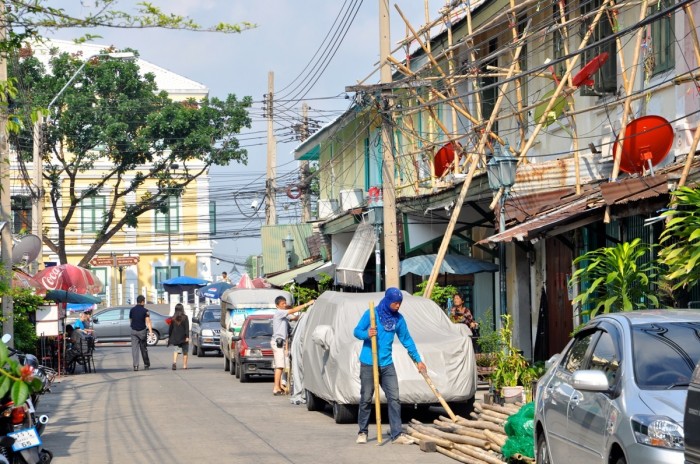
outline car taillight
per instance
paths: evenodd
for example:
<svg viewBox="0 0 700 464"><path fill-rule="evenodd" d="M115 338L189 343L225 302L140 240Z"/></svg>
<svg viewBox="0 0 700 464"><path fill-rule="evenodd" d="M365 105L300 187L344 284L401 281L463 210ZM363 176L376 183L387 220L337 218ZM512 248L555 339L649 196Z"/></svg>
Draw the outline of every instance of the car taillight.
<svg viewBox="0 0 700 464"><path fill-rule="evenodd" d="M240 355L245 356L248 349L248 346L244 340L245 339L241 339L240 341L239 350Z"/></svg>
<svg viewBox="0 0 700 464"><path fill-rule="evenodd" d="M22 424L24 422L26 414L26 410L25 410L24 406L21 407L13 408L11 412L10 419L11 417L11 423L14 425Z"/></svg>

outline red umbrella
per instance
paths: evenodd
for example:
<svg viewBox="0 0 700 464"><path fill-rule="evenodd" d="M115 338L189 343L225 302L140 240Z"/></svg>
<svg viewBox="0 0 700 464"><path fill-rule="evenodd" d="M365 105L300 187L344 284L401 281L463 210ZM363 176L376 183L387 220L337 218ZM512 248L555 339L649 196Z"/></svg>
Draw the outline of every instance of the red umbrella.
<svg viewBox="0 0 700 464"><path fill-rule="evenodd" d="M251 281L254 288L271 288L271 284L265 279L260 277L257 277Z"/></svg>
<svg viewBox="0 0 700 464"><path fill-rule="evenodd" d="M99 279L93 273L86 269L81 267L69 264L63 264L49 267L37 273L34 277L42 286L48 290L64 290L81 294L97 294L102 290L103 286Z"/></svg>
<svg viewBox="0 0 700 464"><path fill-rule="evenodd" d="M244 273L236 286L236 288L243 288L250 289L255 288L255 287L252 280L247 273Z"/></svg>
<svg viewBox="0 0 700 464"><path fill-rule="evenodd" d="M46 289L35 279L30 275L20 270L15 269L13 273L12 282L12 287L18 287L25 288L33 290L37 294L42 295L46 293Z"/></svg>

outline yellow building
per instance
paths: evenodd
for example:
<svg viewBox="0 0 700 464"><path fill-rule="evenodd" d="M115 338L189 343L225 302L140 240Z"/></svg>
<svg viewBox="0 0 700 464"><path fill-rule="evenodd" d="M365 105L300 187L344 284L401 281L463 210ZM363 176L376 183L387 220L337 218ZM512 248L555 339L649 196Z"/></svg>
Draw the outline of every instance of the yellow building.
<svg viewBox="0 0 700 464"><path fill-rule="evenodd" d="M125 227L109 240L91 261L91 269L105 285L104 295L105 305L132 304L138 294L146 293L148 302L162 300L160 283L168 278L183 275L211 280L212 235L215 231L215 205L209 197L209 174L205 173L189 184L182 196L170 198L170 214L153 210L139 216L137 228ZM66 248L69 263L76 264L84 257L95 240L104 212L109 209L113 185L102 189L95 195L81 203L66 235ZM192 98L200 100L208 96L208 87L139 58L137 62L142 74L154 73L159 92L164 89L172 100L181 101ZM61 52L78 53L87 58L102 53L106 47L102 45L78 44L66 41L52 41L34 47L34 55L46 64L49 60L49 48L56 48ZM12 195L16 218L22 218L29 225L27 205L31 203L28 187L23 183L17 164L12 164ZM96 162L93 170L80 173L76 181L76 193L83 191L109 168L108 160L104 159ZM58 236L58 229L53 218L53 209L47 197L42 216L44 234L55 241ZM145 194L158 191L154 180L148 179L142 188L128 195L122 202L127 205ZM57 262L59 257L44 245L43 262ZM170 168L174 174L184 167L173 164ZM22 228L22 220L15 220L15 232ZM188 162L188 169L198 169L196 163ZM116 207L115 214L121 214L121 207ZM66 194L67 188L62 184L61 188ZM63 208L59 198L58 209Z"/></svg>

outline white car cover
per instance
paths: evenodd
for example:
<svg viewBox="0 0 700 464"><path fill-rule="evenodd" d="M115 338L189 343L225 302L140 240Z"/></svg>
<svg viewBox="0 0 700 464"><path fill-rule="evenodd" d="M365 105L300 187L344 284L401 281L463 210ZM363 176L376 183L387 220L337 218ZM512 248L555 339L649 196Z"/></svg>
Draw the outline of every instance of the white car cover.
<svg viewBox="0 0 700 464"><path fill-rule="evenodd" d="M372 300L376 307L384 293L345 293L328 291L322 294L304 316L304 323L297 328L292 345L295 382L303 383L304 388L325 401L341 404L358 404L360 395L359 354L363 342L354 337L353 330ZM474 396L477 385L476 366L470 331L464 324L453 324L434 301L403 292L404 297L400 312L405 317L409 331L428 370L428 374L446 401L461 402L469 400ZM400 400L402 404L422 404L439 402L396 337L393 348L393 357L399 380ZM302 387L295 384L295 391Z"/></svg>

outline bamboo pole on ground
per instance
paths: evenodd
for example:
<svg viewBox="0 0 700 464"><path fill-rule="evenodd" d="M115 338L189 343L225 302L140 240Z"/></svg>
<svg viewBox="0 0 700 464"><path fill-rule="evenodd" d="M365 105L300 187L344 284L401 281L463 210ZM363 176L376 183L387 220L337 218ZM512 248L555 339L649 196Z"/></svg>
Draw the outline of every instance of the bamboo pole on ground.
<svg viewBox="0 0 700 464"><path fill-rule="evenodd" d="M432 441L439 445L437 446L442 446L446 448L453 448L454 444L451 441L444 439L431 435L423 433L417 430L411 426L406 426L406 433L412 437L423 440Z"/></svg>
<svg viewBox="0 0 700 464"><path fill-rule="evenodd" d="M567 65L565 73L554 92L540 119L537 123L532 134L521 151L520 158L520 162L524 162L527 158L527 154L534 143L546 120L548 114L554 106L557 99L562 92L572 72L574 67L580 58L580 54L586 46L594 30L606 8L610 0L604 0L596 13L592 22L579 46L578 52Z"/></svg>
<svg viewBox="0 0 700 464"><path fill-rule="evenodd" d="M462 463L467 464L489 464L484 461L474 458L462 455L464 453L459 452L439 446L437 446L437 451L442 454L450 458Z"/></svg>
<svg viewBox="0 0 700 464"><path fill-rule="evenodd" d="M452 212L448 225L436 258L436 261L424 291L424 296L429 299L439 273L439 270L445 255L459 215L478 164L477 160L473 160L470 168ZM496 101L491 115L483 133L480 138L476 151L479 157L484 156L484 149L487 139L506 93L509 85L509 80L515 70L516 65L523 47L523 41L517 47L514 57L514 61L509 69L508 76L506 80L500 88L500 94ZM521 39L522 40L528 36L529 22Z"/></svg>
<svg viewBox="0 0 700 464"><path fill-rule="evenodd" d="M481 460L490 464L501 464L504 462L502 460L470 446L460 444L456 443L453 448L459 451L470 456Z"/></svg>
<svg viewBox="0 0 700 464"><path fill-rule="evenodd" d="M617 145L611 178L612 182L616 180L619 173L623 146L628 122L627 120L631 111L631 96L633 88L635 84L637 71L639 64L639 60L641 44L645 29L640 27L637 32L632 67L629 80L625 89L625 97L621 122L621 127L618 136ZM643 21L647 10L648 0L642 0L640 10L639 22ZM610 204L605 207L604 220L605 224L611 221L610 215Z"/></svg>
<svg viewBox="0 0 700 464"><path fill-rule="evenodd" d="M373 367L374 394L375 400L375 410L377 434L377 440L378 444L382 444L381 413L380 393L379 386L379 375L377 349L377 337L376 334L371 337L371 343ZM369 308L370 316L370 328L376 330L376 324L374 302L372 301Z"/></svg>

